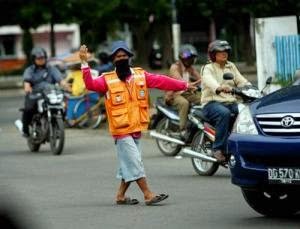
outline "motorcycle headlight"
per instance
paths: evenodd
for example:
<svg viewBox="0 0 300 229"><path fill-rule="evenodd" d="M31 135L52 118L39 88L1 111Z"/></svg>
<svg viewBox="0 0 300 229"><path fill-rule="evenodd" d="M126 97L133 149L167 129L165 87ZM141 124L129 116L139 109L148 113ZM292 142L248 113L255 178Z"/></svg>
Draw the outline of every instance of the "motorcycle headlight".
<svg viewBox="0 0 300 229"><path fill-rule="evenodd" d="M57 98L58 103L62 103L63 101L64 95L63 94L59 94L58 93Z"/></svg>
<svg viewBox="0 0 300 229"><path fill-rule="evenodd" d="M246 106L239 114L237 117L233 127L233 133L243 134L254 135L258 135L258 132L253 120L250 110L248 106Z"/></svg>
<svg viewBox="0 0 300 229"><path fill-rule="evenodd" d="M254 98L258 98L262 97L261 92L258 90L250 88L251 89L249 89L244 93L248 96Z"/></svg>
<svg viewBox="0 0 300 229"><path fill-rule="evenodd" d="M53 104L57 104L62 102L63 100L63 94L61 94L49 93L48 95L47 93L47 98L48 98L50 103Z"/></svg>

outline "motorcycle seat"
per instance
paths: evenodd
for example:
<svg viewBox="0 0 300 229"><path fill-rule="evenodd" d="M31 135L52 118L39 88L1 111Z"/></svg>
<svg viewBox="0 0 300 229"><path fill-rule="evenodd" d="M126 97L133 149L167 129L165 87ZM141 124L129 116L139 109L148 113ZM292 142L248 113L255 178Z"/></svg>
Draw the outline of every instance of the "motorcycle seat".
<svg viewBox="0 0 300 229"><path fill-rule="evenodd" d="M158 97L156 100L156 105L157 105L167 108L167 109L172 111L177 114L178 114L178 113L177 109L173 106L167 105L165 102L164 98L162 97Z"/></svg>
<svg viewBox="0 0 300 229"><path fill-rule="evenodd" d="M206 122L209 122L209 119L204 116L206 115L204 115L202 110L200 109L194 109L193 113L196 117L201 119L202 120Z"/></svg>

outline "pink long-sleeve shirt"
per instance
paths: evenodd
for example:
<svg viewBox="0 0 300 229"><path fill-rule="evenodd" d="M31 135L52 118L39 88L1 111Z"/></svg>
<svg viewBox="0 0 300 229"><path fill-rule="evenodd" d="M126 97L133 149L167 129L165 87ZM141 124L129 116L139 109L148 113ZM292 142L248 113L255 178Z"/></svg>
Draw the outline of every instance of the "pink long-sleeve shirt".
<svg viewBox="0 0 300 229"><path fill-rule="evenodd" d="M165 75L159 74L150 73L145 71L145 74L146 84L148 88L155 88L163 90L172 90L176 91L185 90L187 89L187 84L185 81L179 80L174 79ZM93 79L91 75L90 68L88 67L84 67L86 68L82 68L83 77L85 84L85 85L88 90L95 91L103 93L106 93L108 89L106 82L103 76L98 77ZM130 80L131 76L129 76L126 80Z"/></svg>
<svg viewBox="0 0 300 229"><path fill-rule="evenodd" d="M184 81L175 79L167 76L166 75L150 73L145 71L146 86L149 88L155 88L163 90L170 90L177 91L186 90L188 87L188 83ZM88 90L95 91L102 93L106 93L108 89L105 79L102 74L101 76L93 79L89 67L85 67L83 68L82 69L83 77L85 84L85 85ZM138 138L142 135L139 131L138 133L134 133L130 134L135 138ZM127 135L121 135L123 136L116 135L112 136L116 139L122 138L128 136L129 134ZM131 80L131 76L127 76L127 80Z"/></svg>

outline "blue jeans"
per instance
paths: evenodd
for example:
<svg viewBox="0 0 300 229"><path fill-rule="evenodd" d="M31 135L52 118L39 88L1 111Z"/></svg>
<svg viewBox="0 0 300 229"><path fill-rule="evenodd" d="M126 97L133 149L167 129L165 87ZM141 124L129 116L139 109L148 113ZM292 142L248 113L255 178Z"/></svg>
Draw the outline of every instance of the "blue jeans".
<svg viewBox="0 0 300 229"><path fill-rule="evenodd" d="M211 124L215 127L216 131L215 141L214 142L212 148L215 150L221 150L225 153L227 139L229 134L230 128L231 128L232 114L235 114L235 117L238 113L238 107L236 103L227 104L214 101L212 101L205 105L203 109L203 113L209 120Z"/></svg>
<svg viewBox="0 0 300 229"><path fill-rule="evenodd" d="M126 137L119 139L116 140L116 145L119 164L118 168L117 177L118 179L122 179L126 182L134 181L146 176L145 175L144 166L142 160L140 148L139 143L139 139L135 139L131 136L126 136Z"/></svg>

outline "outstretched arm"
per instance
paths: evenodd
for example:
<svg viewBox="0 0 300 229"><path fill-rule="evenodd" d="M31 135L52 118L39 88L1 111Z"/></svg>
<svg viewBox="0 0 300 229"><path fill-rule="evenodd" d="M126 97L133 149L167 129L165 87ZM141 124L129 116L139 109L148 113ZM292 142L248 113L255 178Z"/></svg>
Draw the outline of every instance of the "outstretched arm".
<svg viewBox="0 0 300 229"><path fill-rule="evenodd" d="M157 74L156 74L145 72L146 80L148 89L149 88L157 88L163 90L172 90L176 91L185 90L191 88L191 89L195 89L195 85L194 87L193 85L181 80L177 80L169 77L165 75Z"/></svg>

